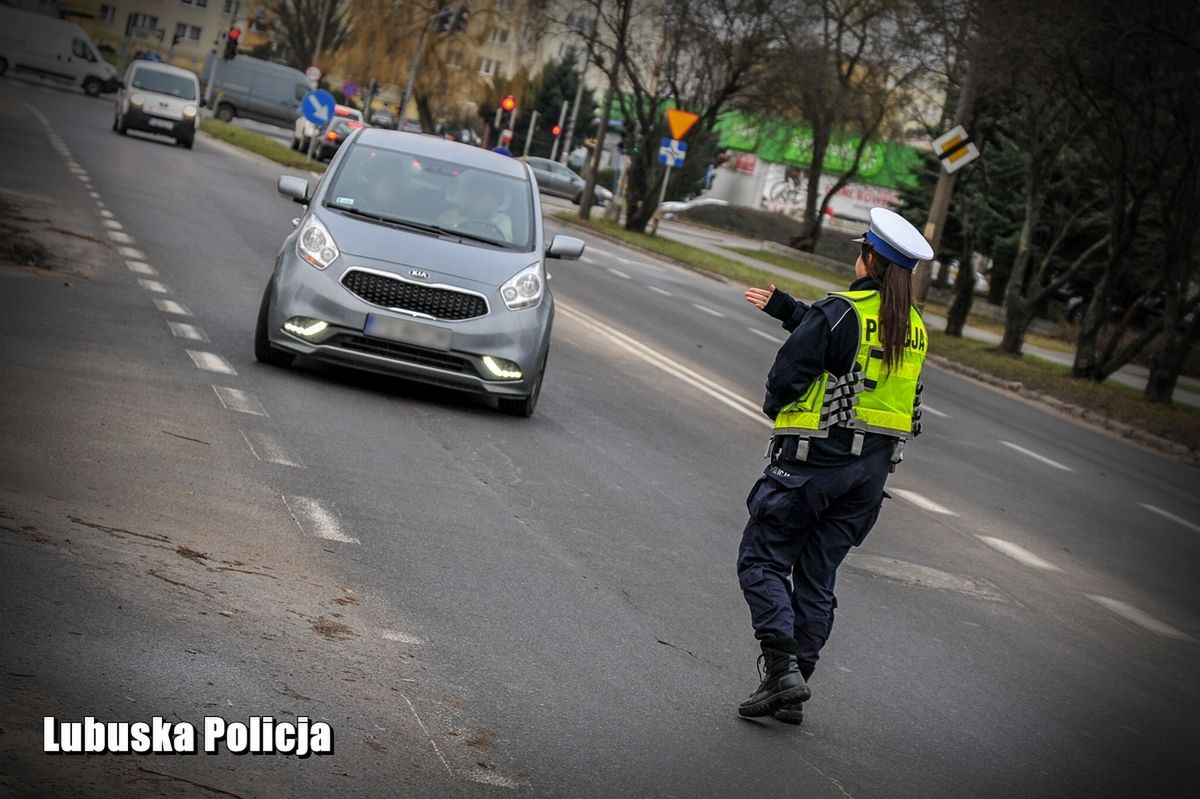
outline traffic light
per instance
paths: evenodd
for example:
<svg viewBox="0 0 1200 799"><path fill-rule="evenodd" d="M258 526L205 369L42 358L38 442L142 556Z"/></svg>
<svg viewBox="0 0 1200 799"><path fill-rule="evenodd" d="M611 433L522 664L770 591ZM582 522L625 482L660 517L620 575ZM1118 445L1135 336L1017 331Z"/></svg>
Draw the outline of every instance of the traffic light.
<svg viewBox="0 0 1200 799"><path fill-rule="evenodd" d="M451 30L451 26L454 18L454 12L447 10L439 12L436 16L435 29L438 33L443 33Z"/></svg>
<svg viewBox="0 0 1200 799"><path fill-rule="evenodd" d="M239 28L235 27L231 27L227 33L226 38L224 52L223 56L225 60L231 60L237 55L238 42L241 32Z"/></svg>
<svg viewBox="0 0 1200 799"><path fill-rule="evenodd" d="M556 138L561 135L562 129L560 125L556 124L552 126L551 131L552 135Z"/></svg>
<svg viewBox="0 0 1200 799"><path fill-rule="evenodd" d="M511 95L506 95L501 102L501 108L506 112L512 112L516 105L515 98Z"/></svg>
<svg viewBox="0 0 1200 799"><path fill-rule="evenodd" d="M469 8L465 5L461 5L454 13L449 29L452 32L460 32L465 30L469 17Z"/></svg>

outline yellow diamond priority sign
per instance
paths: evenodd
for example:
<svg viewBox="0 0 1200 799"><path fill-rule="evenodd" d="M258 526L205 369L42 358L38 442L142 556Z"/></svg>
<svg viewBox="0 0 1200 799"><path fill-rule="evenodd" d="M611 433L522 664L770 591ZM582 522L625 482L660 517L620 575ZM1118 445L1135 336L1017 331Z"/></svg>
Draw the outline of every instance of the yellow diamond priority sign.
<svg viewBox="0 0 1200 799"><path fill-rule="evenodd" d="M666 112L668 122L671 132L671 139L680 140L699 118L697 114L690 112L677 109L668 109Z"/></svg>

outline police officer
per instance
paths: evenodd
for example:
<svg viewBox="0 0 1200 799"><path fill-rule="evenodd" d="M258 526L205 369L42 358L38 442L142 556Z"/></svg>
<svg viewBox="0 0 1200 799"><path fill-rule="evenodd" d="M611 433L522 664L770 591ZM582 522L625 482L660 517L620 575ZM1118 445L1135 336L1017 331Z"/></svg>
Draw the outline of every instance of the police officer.
<svg viewBox="0 0 1200 799"><path fill-rule="evenodd" d="M833 624L835 572L852 547L861 544L878 517L887 477L900 460L903 443L920 431L920 374L927 349L927 332L912 302L912 272L919 261L933 258L932 248L915 227L893 211L877 207L870 212L870 228L861 239L854 284L808 307L776 288L747 290L745 299L781 321L790 335L779 351L767 379L764 412L775 421L767 455L771 461L747 498L749 516L739 548L738 577L762 651L760 662L761 685L738 708L746 718L772 715L791 724L803 721L802 703L812 695L808 683Z"/></svg>

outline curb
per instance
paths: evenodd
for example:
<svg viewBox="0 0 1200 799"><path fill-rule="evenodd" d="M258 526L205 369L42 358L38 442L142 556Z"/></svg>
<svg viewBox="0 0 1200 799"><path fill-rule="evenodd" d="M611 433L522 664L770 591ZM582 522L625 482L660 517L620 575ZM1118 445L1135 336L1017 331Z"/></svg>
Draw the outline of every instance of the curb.
<svg viewBox="0 0 1200 799"><path fill-rule="evenodd" d="M623 247L680 267L721 283L730 284L729 279L690 263L611 236L596 228L581 221L568 219L556 213L552 218L557 222L571 228L588 233L615 245Z"/></svg>
<svg viewBox="0 0 1200 799"><path fill-rule="evenodd" d="M1012 381L997 377L970 366L931 353L926 360L944 370L956 373L994 387L1015 393L1024 398L1105 429L1121 437L1176 458L1191 465L1200 465L1200 450L1193 450L1183 444L1165 438L1091 410L1066 402L1048 394L1026 388L1020 381Z"/></svg>

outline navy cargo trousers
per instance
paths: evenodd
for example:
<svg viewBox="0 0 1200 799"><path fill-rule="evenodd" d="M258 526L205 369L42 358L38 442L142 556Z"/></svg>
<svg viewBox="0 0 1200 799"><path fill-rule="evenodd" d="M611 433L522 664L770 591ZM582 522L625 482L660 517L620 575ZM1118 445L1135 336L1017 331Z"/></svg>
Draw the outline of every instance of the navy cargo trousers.
<svg viewBox="0 0 1200 799"><path fill-rule="evenodd" d="M802 667L814 667L831 630L836 602L834 591L836 571L852 547L861 544L878 518L891 465L891 450L886 448L837 467L816 467L801 463L771 463L746 498L750 517L739 546L738 567L739 583L749 607L757 640L793 638L798 642L798 660Z"/></svg>

